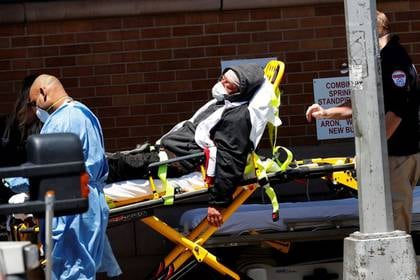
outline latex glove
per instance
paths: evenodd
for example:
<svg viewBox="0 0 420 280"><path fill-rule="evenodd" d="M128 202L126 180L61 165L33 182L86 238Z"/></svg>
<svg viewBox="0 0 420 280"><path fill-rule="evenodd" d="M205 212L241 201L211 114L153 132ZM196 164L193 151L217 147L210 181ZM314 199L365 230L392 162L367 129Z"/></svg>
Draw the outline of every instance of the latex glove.
<svg viewBox="0 0 420 280"><path fill-rule="evenodd" d="M20 194L13 195L13 196L9 198L9 204L16 204L23 203L29 200L29 195L26 193L18 193ZM24 220L30 217L33 217L33 215L31 214L15 213L11 215L16 219Z"/></svg>

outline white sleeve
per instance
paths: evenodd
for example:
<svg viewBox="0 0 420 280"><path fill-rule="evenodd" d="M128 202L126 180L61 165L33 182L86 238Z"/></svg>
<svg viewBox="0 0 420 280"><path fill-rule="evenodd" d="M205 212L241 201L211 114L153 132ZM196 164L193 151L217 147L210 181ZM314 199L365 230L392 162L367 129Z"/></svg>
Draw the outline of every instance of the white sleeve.
<svg viewBox="0 0 420 280"><path fill-rule="evenodd" d="M250 139L253 143L256 148L264 132L266 126L268 122L272 123L275 127L281 125L281 120L276 116L276 112L279 108L274 108L271 104L272 97L275 95L273 85L266 79L265 81L257 91L250 103L248 107L250 114L251 121L252 127L250 135Z"/></svg>

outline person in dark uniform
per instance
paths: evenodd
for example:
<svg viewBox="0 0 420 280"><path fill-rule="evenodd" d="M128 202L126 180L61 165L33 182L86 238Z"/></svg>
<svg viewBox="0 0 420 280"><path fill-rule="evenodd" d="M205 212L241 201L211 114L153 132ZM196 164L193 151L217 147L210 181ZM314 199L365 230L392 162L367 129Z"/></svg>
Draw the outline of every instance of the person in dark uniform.
<svg viewBox="0 0 420 280"><path fill-rule="evenodd" d="M207 182L212 186L209 190L209 198L208 221L215 226L220 226L223 221L219 209L229 205L235 188L242 179L249 152L254 149L258 141L250 134L255 122L248 109L248 105L255 93L265 81L263 69L259 65L253 64L245 64L224 69L221 78L212 89L213 99L199 109L191 119L178 124L158 141L158 148L150 153L142 150L138 153L125 154L119 153L108 154L108 159L110 170L108 182L131 179L145 178L147 166L151 163L159 161L158 149L165 150L169 158L184 156L208 150L210 157L207 168ZM172 177L194 171L200 163L196 160L187 160L169 166L168 177Z"/></svg>
<svg viewBox="0 0 420 280"><path fill-rule="evenodd" d="M385 122L389 161L389 167L394 223L394 228L409 233L411 229L411 217L413 198L412 192L420 177L420 162L418 124L419 94L417 79L417 73L411 59L399 41L399 36L391 34L389 21L385 14L377 11L377 29L380 51L385 114ZM341 119L350 118L352 114L351 104L324 109L316 103L307 108L306 115L309 122L313 118L328 118Z"/></svg>

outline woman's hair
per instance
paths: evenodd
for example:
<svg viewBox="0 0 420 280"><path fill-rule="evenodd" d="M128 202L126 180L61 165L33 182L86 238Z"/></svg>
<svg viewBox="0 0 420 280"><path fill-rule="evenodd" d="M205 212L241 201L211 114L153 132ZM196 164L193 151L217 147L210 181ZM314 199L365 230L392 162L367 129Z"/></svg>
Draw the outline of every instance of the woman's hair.
<svg viewBox="0 0 420 280"><path fill-rule="evenodd" d="M391 31L390 23L388 18L387 17L383 12L377 11L376 12L377 28L378 34L378 38L382 37L390 33Z"/></svg>
<svg viewBox="0 0 420 280"><path fill-rule="evenodd" d="M3 145L8 143L11 139L12 135L20 134L19 139L15 139L13 140L21 143L26 140L28 136L35 133L39 133L41 126L41 124L37 118L32 121L28 121L28 110L33 110L29 106L29 94L31 86L36 78L40 75L37 74L33 74L24 78L20 92L14 106L13 111L9 115L6 121L5 129L3 135Z"/></svg>

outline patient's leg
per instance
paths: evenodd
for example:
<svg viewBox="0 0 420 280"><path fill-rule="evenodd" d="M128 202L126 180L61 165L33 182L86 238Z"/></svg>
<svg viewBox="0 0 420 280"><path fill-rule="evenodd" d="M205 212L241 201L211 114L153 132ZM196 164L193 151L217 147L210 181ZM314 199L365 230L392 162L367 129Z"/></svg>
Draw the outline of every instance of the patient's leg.
<svg viewBox="0 0 420 280"><path fill-rule="evenodd" d="M124 151L112 153L107 153L107 156L109 168L109 173L107 183L135 179L147 179L149 175L148 172L148 166L152 163L159 162L158 150L152 150L148 147L144 149L136 149L129 151ZM168 165L167 173L167 177L179 177L188 173L195 171L199 165L199 161L195 160L194 164L191 163L177 162ZM176 158L175 154L168 152L168 158ZM155 169L151 176L157 179L157 173Z"/></svg>
<svg viewBox="0 0 420 280"><path fill-rule="evenodd" d="M126 180L135 179L146 179L148 176L148 172L147 168L149 164L159 161L158 151L142 150L144 151L130 153L124 152L119 152L107 154L108 163L109 167L109 173L107 183Z"/></svg>

